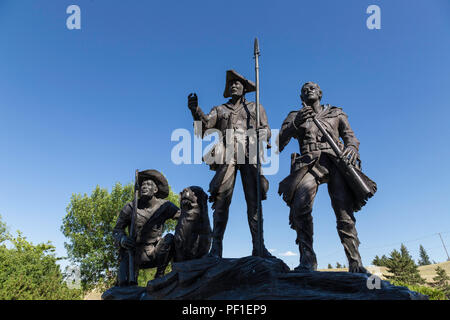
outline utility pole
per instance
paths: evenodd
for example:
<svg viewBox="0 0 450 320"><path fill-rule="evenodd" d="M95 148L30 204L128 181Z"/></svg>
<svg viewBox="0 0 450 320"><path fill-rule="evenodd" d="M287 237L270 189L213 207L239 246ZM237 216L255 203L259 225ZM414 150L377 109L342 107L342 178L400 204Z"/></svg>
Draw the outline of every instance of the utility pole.
<svg viewBox="0 0 450 320"><path fill-rule="evenodd" d="M439 234L438 232L438 236L439 235L445 251L447 255L447 261L450 261L450 258L447 250L442 237L440 232Z"/></svg>

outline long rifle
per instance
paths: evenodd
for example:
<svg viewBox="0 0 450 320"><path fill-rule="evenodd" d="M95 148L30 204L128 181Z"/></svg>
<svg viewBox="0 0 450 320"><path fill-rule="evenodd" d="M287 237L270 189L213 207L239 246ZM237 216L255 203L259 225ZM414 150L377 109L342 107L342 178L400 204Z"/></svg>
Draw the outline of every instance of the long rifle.
<svg viewBox="0 0 450 320"><path fill-rule="evenodd" d="M349 185L355 197L355 211L359 211L376 192L377 190L377 184L363 174L361 171L356 169L353 165L349 164L343 156L343 152L316 116L312 119L316 125L320 130L337 157L337 166L340 171Z"/></svg>
<svg viewBox="0 0 450 320"><path fill-rule="evenodd" d="M257 231L258 241L258 245L257 252L258 256L263 256L263 240L262 233L263 231L261 203L261 185L260 181L261 173L260 152L259 129L260 117L259 110L260 106L259 97L259 55L260 57L259 43L257 38L255 38L254 45L255 72L256 99L256 137L257 149L256 147L257 155L257 211L258 227Z"/></svg>
<svg viewBox="0 0 450 320"><path fill-rule="evenodd" d="M135 221L137 213L138 200L139 188L139 182L138 178L139 172L140 171L136 170L135 175L135 186L133 204L133 209L131 218L131 222L129 232L129 237L134 240L135 240ZM135 277L135 272L134 249L130 249L128 250L129 260L129 283L132 284L137 284Z"/></svg>

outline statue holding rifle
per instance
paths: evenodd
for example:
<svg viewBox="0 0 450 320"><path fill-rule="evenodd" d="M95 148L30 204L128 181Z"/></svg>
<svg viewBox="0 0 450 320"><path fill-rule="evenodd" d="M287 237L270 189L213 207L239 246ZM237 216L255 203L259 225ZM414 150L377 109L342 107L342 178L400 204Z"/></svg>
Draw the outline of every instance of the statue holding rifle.
<svg viewBox="0 0 450 320"><path fill-rule="evenodd" d="M230 69L226 74L226 81L224 93L224 98L230 98L226 103L213 107L209 114L204 114L199 106L196 94L190 94L188 98L188 106L195 121L201 122L202 129L201 136L208 134L207 130L212 129L219 130L223 139L211 151L208 157L212 157L216 160L210 164L210 168L216 172L209 186L210 200L213 204L212 208L214 209L213 220L212 246L209 255L215 257L222 257L223 244L222 243L228 219L229 210L237 174L240 170L247 207L248 222L252 238L253 249L252 255L257 256L272 257L265 247L262 232L262 224L260 200L265 200L268 187L268 182L264 176L260 174L257 161L252 161L251 143L249 137L246 133L250 130L257 131L258 139L269 141L270 135L270 130L264 108L260 104L258 111L255 103L247 100L245 94L256 90L256 84ZM258 194L258 184L261 190Z"/></svg>
<svg viewBox="0 0 450 320"><path fill-rule="evenodd" d="M174 244L174 235L169 233L162 237L165 222L169 219L178 219L180 215L180 209L168 200L164 200L169 194L169 186L165 177L159 172L155 170L146 170L137 173L136 187L137 193L134 201L126 204L120 213L115 227L113 231L113 235L117 245L119 246L119 253L120 263L118 277L118 285L121 286L133 285L137 284L137 279L140 269L152 268L157 267L156 278L163 276L166 268L170 261ZM129 234L125 233L128 228Z"/></svg>
<svg viewBox="0 0 450 320"><path fill-rule="evenodd" d="M317 270L317 262L313 247L313 227L312 212L313 202L320 184L327 183L332 205L337 219L337 230L349 262L349 271L356 273L367 273L362 263L358 248L359 242L355 224L354 212L359 211L376 191L376 184L361 172L361 163L359 153L359 142L349 124L347 116L341 108L328 105L321 105L322 91L316 83L306 82L301 89L301 98L303 106L300 110L289 113L281 128L278 141L280 153L292 138L298 139L301 155L296 153L292 154L290 175L281 182L278 191L290 208L289 221L292 229L296 230L297 234L296 242L299 246L300 256L300 264L295 270L301 272Z"/></svg>

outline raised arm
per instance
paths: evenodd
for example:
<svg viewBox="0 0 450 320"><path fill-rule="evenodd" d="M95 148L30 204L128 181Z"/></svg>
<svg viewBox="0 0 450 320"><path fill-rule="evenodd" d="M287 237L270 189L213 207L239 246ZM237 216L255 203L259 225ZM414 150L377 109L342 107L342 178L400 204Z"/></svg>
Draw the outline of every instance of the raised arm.
<svg viewBox="0 0 450 320"><path fill-rule="evenodd" d="M198 105L198 98L195 93L191 93L188 97L188 107L192 114L194 121L201 121L202 125L202 129L201 136L203 136L206 130L210 129L215 127L217 119L217 112L216 108L213 108L210 113L206 115L201 109ZM200 132L195 132L195 134L200 135Z"/></svg>

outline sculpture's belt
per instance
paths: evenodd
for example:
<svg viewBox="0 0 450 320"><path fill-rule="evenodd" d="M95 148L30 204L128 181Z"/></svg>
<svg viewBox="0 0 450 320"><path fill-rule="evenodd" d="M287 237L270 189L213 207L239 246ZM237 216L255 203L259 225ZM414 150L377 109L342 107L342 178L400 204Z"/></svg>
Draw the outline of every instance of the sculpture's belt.
<svg viewBox="0 0 450 320"><path fill-rule="evenodd" d="M308 143L301 146L301 153L304 154L315 151L330 149L332 149L331 148L328 143L324 142L320 142L318 143Z"/></svg>

